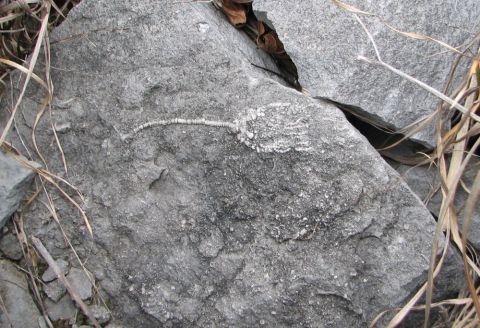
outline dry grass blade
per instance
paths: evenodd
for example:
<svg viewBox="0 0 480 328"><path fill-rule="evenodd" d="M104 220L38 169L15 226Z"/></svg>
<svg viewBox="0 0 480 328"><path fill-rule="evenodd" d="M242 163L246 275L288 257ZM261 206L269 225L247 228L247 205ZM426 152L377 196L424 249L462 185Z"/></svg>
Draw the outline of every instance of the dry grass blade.
<svg viewBox="0 0 480 328"><path fill-rule="evenodd" d="M391 320L388 324L387 328L392 328L398 326L402 322L412 309L414 309L415 305L423 295L427 289L427 283L425 283L409 301ZM446 240L441 257L435 268L433 272L433 277L436 277L440 271L449 245L449 237L451 231L447 230L447 235ZM375 322L379 320L382 314L381 314L373 321ZM374 325L369 326L374 328Z"/></svg>
<svg viewBox="0 0 480 328"><path fill-rule="evenodd" d="M23 66L19 65L19 64L7 59L1 58L0 59L0 63L2 63L10 66L21 71L26 74L28 74L28 69ZM47 90L48 90L48 88L44 81L37 75L34 73L32 73L32 78L37 82L44 88Z"/></svg>
<svg viewBox="0 0 480 328"><path fill-rule="evenodd" d="M50 12L50 5L48 2L45 6L44 14L43 14L41 27L39 31L38 36L35 47L31 56L28 73L24 82L22 90L16 102L11 114L10 118L7 123L0 138L0 146L4 142L13 122L14 117L26 91L27 87L32 76L33 72L43 41L44 36L47 32L48 21Z"/></svg>
<svg viewBox="0 0 480 328"><path fill-rule="evenodd" d="M431 308L435 308L447 306L461 306L470 305L472 302L471 298L458 298L456 299L451 299L431 304ZM386 314L390 312L399 311L402 309L400 308L395 308L393 309L385 310L376 317L369 326L369 328L374 328L377 324L380 319ZM417 306L412 306L411 310L423 310L425 309L425 305L421 305Z"/></svg>
<svg viewBox="0 0 480 328"><path fill-rule="evenodd" d="M47 263L53 270L62 284L63 284L72 298L77 304L81 309L82 311L89 319L96 328L100 328L99 324L95 318L90 312L88 308L79 296L77 291L72 287L50 254L39 239L31 235L32 242L37 250Z"/></svg>
<svg viewBox="0 0 480 328"><path fill-rule="evenodd" d="M402 31L398 29L386 22L384 22L385 25L393 31L404 36L414 39L419 40L428 41L432 41L444 47L453 52L455 52L459 54L462 54L462 52L446 43L442 41L436 39L430 36L417 33L413 32L408 32Z"/></svg>
<svg viewBox="0 0 480 328"><path fill-rule="evenodd" d="M63 13L62 11L56 4L53 0L48 0L51 5L59 15L65 19L66 18Z"/></svg>
<svg viewBox="0 0 480 328"><path fill-rule="evenodd" d="M47 171L48 171L48 167L47 163L45 159L39 150L38 147L35 133L39 122L47 106L50 101L50 99L49 95L46 95L40 108L35 117L34 124L33 123L31 138L36 152L39 157L44 165Z"/></svg>
<svg viewBox="0 0 480 328"><path fill-rule="evenodd" d="M57 134L57 132L53 122L51 109L52 109L51 103L52 102L48 101L48 106L50 118L51 126L51 130L53 133L57 147L60 153L65 173L68 174L68 169L66 160L63 148ZM53 95L53 83L50 77L50 48L49 43L45 40L44 50L45 48L45 58L46 68L45 66L46 81L49 87L48 97L49 101Z"/></svg>
<svg viewBox="0 0 480 328"><path fill-rule="evenodd" d="M48 173L41 169L40 169L35 170L47 181L51 184L56 187L65 198L73 205L77 208L80 213L88 231L91 237L93 237L93 233L92 228L86 215L84 211L78 203L72 198L51 178L50 177Z"/></svg>
<svg viewBox="0 0 480 328"><path fill-rule="evenodd" d="M88 219L84 211L80 205L53 179L58 179L63 182L66 181L59 178L49 172L48 170L36 168L29 163L16 157L13 158L26 167L30 169L40 175L44 179L56 188L74 207L76 207L80 214L91 237L93 237L93 231ZM81 197L83 202L83 198L76 188L73 188L77 194ZM71 186L70 184L67 185Z"/></svg>
<svg viewBox="0 0 480 328"><path fill-rule="evenodd" d="M384 20L376 14L366 11L359 9L351 5L338 0L331 0L336 6L349 12L355 15L359 14L360 15L376 17L380 20L379 21L394 32L406 37L418 40L429 41L436 43L450 51L460 54L465 55L461 51L454 47L440 40L434 38L430 36L418 33L412 32L408 32L402 31Z"/></svg>
<svg viewBox="0 0 480 328"><path fill-rule="evenodd" d="M432 94L446 102L459 111L464 114L467 114L473 119L477 122L480 122L480 116L474 113L469 112L469 110L449 97L445 95L439 91L425 83L405 73L382 61L377 61L367 58L363 56L358 56L358 59L362 60L369 63L379 65L384 67L396 74L417 85Z"/></svg>
<svg viewBox="0 0 480 328"><path fill-rule="evenodd" d="M59 139L58 136L57 132L53 123L51 125L51 129L53 132L53 136L54 134L55 141L60 152L63 165L65 174L68 174L68 169L66 160L64 152Z"/></svg>
<svg viewBox="0 0 480 328"><path fill-rule="evenodd" d="M462 118L446 135L442 134L444 124L442 112L447 109L443 106L427 119L431 121L434 117L440 117L437 121L437 136L438 144L435 156L439 162L438 166L441 180L441 187L443 197L431 253L430 265L427 282L417 293L395 316L390 322L388 327L394 327L402 321L424 292L426 293L425 315L424 328L428 327L433 293L433 282L444 260L450 237L463 253L465 269L472 302L474 308L469 311L469 319L472 315L472 310L480 313L480 303L472 280L469 273L470 269L480 276L480 269L466 254L467 250L465 233L462 240L459 231L455 208L453 204L458 187L461 183L461 179L472 156L480 144L480 139L477 139L472 148L468 149L468 135L472 133L471 127L479 124L480 118L476 113L479 101L478 97L479 58L474 58L471 69L468 75L467 83L463 84L461 88L453 99L424 83L386 63L382 60L374 39L371 34L358 16L353 14L367 35L375 50L377 62L359 55L359 59L382 66L394 73L428 91L450 105L450 109L454 108L462 113ZM441 234L446 230L447 238L440 260L436 263ZM426 37L414 34L403 33L404 35L415 38L422 38L431 41L436 41ZM451 150L452 156L447 166L446 153ZM421 124L417 123L417 128L412 129L413 133L418 132ZM383 314L373 320L375 324ZM465 105L460 104L465 100ZM469 325L474 323L468 321Z"/></svg>
<svg viewBox="0 0 480 328"><path fill-rule="evenodd" d="M12 11L18 9L30 10L28 5L41 3L42 0L16 0L18 1L13 1L1 7L0 8L0 14Z"/></svg>
<svg viewBox="0 0 480 328"><path fill-rule="evenodd" d="M470 272L470 269L468 265L467 250L467 240L470 224L478 197L480 193L480 171L479 171L473 184L471 193L467 201L466 206L465 218L463 222L462 240L461 240L463 248L462 251L462 255L464 262L464 269L469 291L475 307L477 315L477 318L480 318L480 304ZM471 86L475 86L478 82L476 79L476 73L478 69L478 63L475 61L469 74L474 77L471 80ZM462 133L459 133L459 137L465 136L468 131L468 119L462 128ZM474 99L474 95L470 95L467 100L467 105L473 106ZM456 146L460 144L466 147L466 138L461 141L462 142L455 145Z"/></svg>
<svg viewBox="0 0 480 328"><path fill-rule="evenodd" d="M2 17L0 17L0 24L6 23L10 21L12 21L19 17L23 16L23 13L18 13L14 14L10 14L6 16Z"/></svg>
<svg viewBox="0 0 480 328"><path fill-rule="evenodd" d="M18 69L25 75L18 98L14 99L12 93L12 107L9 120L0 135L0 148L4 149L9 153L13 151L20 155L19 151L10 146L5 139L9 132L16 123L15 117L28 85L31 79L38 83L46 90L47 94L35 118L31 136L36 153L47 169L36 169L27 162L15 157L22 164L38 173L42 188L38 189L36 195L43 191L48 201L47 207L57 223L66 241L83 269L86 270L75 249L68 238L55 212L55 206L46 187L46 182L52 185L78 210L90 235L93 236L92 228L85 213L79 204L59 184L65 184L70 188L84 201L83 197L77 188L72 185L66 180L48 171L47 162L40 152L35 135L37 129L48 105L51 126L57 146L61 154L65 173L67 169L67 165L63 151L52 120L50 102L53 92L53 86L50 76L50 52L48 36L48 30L60 22L70 8L77 4L79 0L58 1L54 0L23 1L11 1L6 5L0 7L0 12L3 16L0 23L5 30L0 32L0 55L6 58L0 58L0 76L2 80L13 69ZM32 264L28 266L28 271L34 296L42 311L47 324L50 328L54 327L48 319L43 303L43 297L35 282L38 278L35 252L30 252L26 235L23 239L27 249L27 255L22 247L25 257L30 259ZM45 75L44 80L32 72L38 60L42 48L45 58ZM23 59L32 51L30 59L26 65ZM29 155L31 154L27 146L22 140L22 144ZM91 282L95 290L100 294L93 280ZM94 318L90 319L99 327ZM100 298L107 309L108 308L102 298ZM62 8L56 5L60 3ZM30 199L28 203L34 200ZM0 81L4 85L4 81Z"/></svg>
<svg viewBox="0 0 480 328"><path fill-rule="evenodd" d="M470 228L470 225L477 202L480 195L480 170L476 177L472 187L472 191L467 201L467 206L465 212L465 217L463 223L464 224L462 233L462 237L463 251L462 251L465 274L467 281L471 297L477 313L477 323L480 316L480 302L478 298L478 295L471 277L470 273L470 269L468 265L466 248L467 242L468 232Z"/></svg>
<svg viewBox="0 0 480 328"><path fill-rule="evenodd" d="M416 307L415 305L425 292L428 284L424 284L402 309L396 309L398 312L391 320L388 324L387 328L391 328L395 327L403 321L404 319L412 309L418 308L421 309L426 307L424 306ZM434 275L435 277L439 273L441 268L441 264L443 263L444 257L448 248L448 244L446 242L442 256L435 270ZM379 314L372 322L369 327L374 328L378 322L384 315L390 311L390 309ZM449 302L454 302L453 300Z"/></svg>
<svg viewBox="0 0 480 328"><path fill-rule="evenodd" d="M425 324L424 327L428 327L428 322L433 291L433 277L432 268L435 262L435 258L438 245L438 240L442 231L447 226L451 227L453 240L463 253L467 253L458 232L458 224L456 216L456 211L453 204L457 189L467 165L480 141L480 138L464 159L464 156L467 145L466 141L463 137L468 131L470 120L471 109L463 114L467 119L463 120L463 125L459 128L456 136L457 141L454 145L451 159L447 170L447 161L445 157L445 145L440 143L442 139L441 128L437 128L437 138L439 142L437 149L437 156L439 159L439 170L442 183L442 193L443 197L437 227L435 233L434 245L432 248L431 262L432 264L429 270L428 279L428 287L426 293ZM464 88L468 89L471 85L476 83L476 79L475 75L477 64L474 60L469 76L469 84ZM465 259L474 270L478 272L479 270L471 260L467 259L465 254ZM466 106L473 104L473 99L469 97ZM443 124L439 120L439 126ZM472 297L476 296L475 292Z"/></svg>
<svg viewBox="0 0 480 328"><path fill-rule="evenodd" d="M340 8L348 11L355 14L360 14L370 16L375 16L375 14L365 11L359 9L353 6L338 0L332 0L333 3Z"/></svg>

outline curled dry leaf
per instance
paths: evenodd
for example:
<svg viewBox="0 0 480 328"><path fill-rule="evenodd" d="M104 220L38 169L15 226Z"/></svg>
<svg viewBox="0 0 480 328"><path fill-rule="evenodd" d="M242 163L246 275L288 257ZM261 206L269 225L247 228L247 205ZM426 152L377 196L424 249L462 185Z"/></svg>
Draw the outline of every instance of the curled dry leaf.
<svg viewBox="0 0 480 328"><path fill-rule="evenodd" d="M277 65L282 77L290 84L298 90L303 90L298 80L298 73L295 65L285 50L283 44L280 40L275 30L263 22L258 20L252 10L252 6L253 0L214 0L214 4L223 11L232 25L243 30L256 44L259 48L271 55Z"/></svg>
<svg viewBox="0 0 480 328"><path fill-rule="evenodd" d="M264 23L260 21L257 21L258 36L256 40L257 45L262 49L272 55L278 59L283 59L288 57L285 50L282 42L280 41L276 32L266 27Z"/></svg>
<svg viewBox="0 0 480 328"><path fill-rule="evenodd" d="M231 24L238 28L244 26L247 22L247 14L249 10L249 6L253 0L223 0L222 6L222 10L227 16Z"/></svg>

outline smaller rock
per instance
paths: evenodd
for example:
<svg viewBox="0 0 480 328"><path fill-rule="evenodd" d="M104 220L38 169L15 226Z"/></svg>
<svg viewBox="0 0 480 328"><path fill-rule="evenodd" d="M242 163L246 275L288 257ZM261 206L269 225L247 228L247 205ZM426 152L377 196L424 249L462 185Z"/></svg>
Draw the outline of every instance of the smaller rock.
<svg viewBox="0 0 480 328"><path fill-rule="evenodd" d="M0 153L0 227L4 226L8 219L17 209L21 201L25 196L29 185L34 176L34 172L21 164L16 160L10 156L5 155L1 150ZM29 162L26 158L18 157L20 159L27 162L34 167L40 167L40 165L34 162Z"/></svg>
<svg viewBox="0 0 480 328"><path fill-rule="evenodd" d="M45 282L53 281L53 280L57 279L57 276L51 267L50 267L43 273L42 278L42 280ZM56 259L56 263L59 268L60 268L61 271L65 276L68 272L68 263L65 261L61 259L57 260Z"/></svg>
<svg viewBox="0 0 480 328"><path fill-rule="evenodd" d="M6 260L0 260L0 294L2 297L3 306L8 314L8 318L4 314L3 310L0 310L0 327L10 327L10 322L13 327L32 328L38 328L37 321L40 314L28 290L28 285L24 274L17 269L14 264Z"/></svg>
<svg viewBox="0 0 480 328"><path fill-rule="evenodd" d="M213 258L217 256L220 250L224 247L223 236L221 232L218 228L214 228L210 235L206 238L202 240L199 246L199 251L203 256Z"/></svg>
<svg viewBox="0 0 480 328"><path fill-rule="evenodd" d="M69 275L68 273L67 279L75 290L76 290L82 300L89 299L92 295L92 287L91 278L86 274L84 270L79 269L75 268L71 268Z"/></svg>
<svg viewBox="0 0 480 328"><path fill-rule="evenodd" d="M99 305L93 305L88 307L91 313L95 318L98 322L100 324L104 324L108 322L111 318L110 312L104 307Z"/></svg>
<svg viewBox="0 0 480 328"><path fill-rule="evenodd" d="M66 289L62 283L58 279L45 285L44 291L51 300L55 302L58 302L62 296L66 293Z"/></svg>
<svg viewBox="0 0 480 328"><path fill-rule="evenodd" d="M7 258L16 261L20 260L23 256L23 253L20 245L15 235L9 233L3 236L0 241L0 250L4 255Z"/></svg>
<svg viewBox="0 0 480 328"><path fill-rule="evenodd" d="M56 303L49 299L45 299L45 304L47 311L48 315L52 321L63 320L69 320L75 317L77 310L74 304L69 295L65 295Z"/></svg>

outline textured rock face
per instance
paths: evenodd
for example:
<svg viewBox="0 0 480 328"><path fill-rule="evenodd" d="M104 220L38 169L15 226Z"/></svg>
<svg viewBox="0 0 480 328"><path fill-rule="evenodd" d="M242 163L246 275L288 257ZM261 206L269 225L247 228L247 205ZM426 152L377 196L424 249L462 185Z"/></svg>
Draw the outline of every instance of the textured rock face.
<svg viewBox="0 0 480 328"><path fill-rule="evenodd" d="M314 96L327 98L340 103L359 107L372 118L396 128L402 128L433 112L439 101L425 91L385 69L357 60L359 54L375 60L374 50L366 34L352 14L336 6L333 1L316 0L308 1L255 0L253 6L259 18L272 23L298 69L300 83ZM471 0L460 2L452 0L437 2L425 0L414 0L402 1L388 0L367 2L358 0L354 0L347 3L362 10L377 14L378 18L369 16L360 16L375 39L384 61L441 91L444 87L454 56L436 43L416 40L399 35L381 23L380 18L400 30L428 35L454 46L459 46L472 39L476 32L480 8L476 0ZM429 144L434 144L433 125L431 129L417 134L416 138Z"/></svg>
<svg viewBox="0 0 480 328"><path fill-rule="evenodd" d="M440 179L436 168L420 167L411 167L404 165L392 165L402 176L413 191L423 200L428 200L427 206L429 210L439 217L442 199L440 187ZM480 204L478 204L476 209L473 214L468 235L468 239L473 246L480 251ZM454 206L457 210L458 222L462 230L463 228L466 202L469 195L460 185L456 194ZM464 184L467 188L471 189L474 180L480 166L480 162L474 158L469 164L462 179ZM437 189L438 191L434 193Z"/></svg>
<svg viewBox="0 0 480 328"><path fill-rule="evenodd" d="M259 325L285 327L363 327L380 311L400 304L424 281L434 223L428 212L400 179L334 107L306 97L266 76L264 71L253 68L250 61L267 67L272 64L249 40L232 27L210 4L145 1L134 5L129 1L83 0L53 36L52 55L52 72L56 92L52 117L56 124L70 127L59 134L69 168L69 180L85 193L85 208L93 226L95 243L81 243L80 219L68 204L57 203L58 211L80 254L88 256L88 264L111 299L114 316L128 327L182 326L187 327L250 327ZM205 119L228 123L224 127L175 125L144 130L126 142L120 137L146 121L172 118ZM45 119L37 131L38 146L48 159L58 158L57 149L50 144L51 136ZM44 240L54 256L62 252L61 241L47 241L49 226L44 221L34 233ZM19 125L27 137L36 108L25 103ZM50 169L62 171L61 163L51 160ZM29 100L39 96L31 91Z"/></svg>
<svg viewBox="0 0 480 328"><path fill-rule="evenodd" d="M28 169L11 157L7 156L0 150L0 229L4 226L8 219L17 209L21 200L25 197L29 184L33 178L34 174L32 170ZM36 166L35 162L29 164Z"/></svg>

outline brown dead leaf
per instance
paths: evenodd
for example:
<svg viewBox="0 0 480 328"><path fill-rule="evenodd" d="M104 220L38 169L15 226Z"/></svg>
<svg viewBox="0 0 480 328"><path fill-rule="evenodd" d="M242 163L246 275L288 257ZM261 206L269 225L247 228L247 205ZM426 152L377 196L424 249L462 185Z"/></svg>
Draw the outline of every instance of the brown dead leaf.
<svg viewBox="0 0 480 328"><path fill-rule="evenodd" d="M256 44L261 49L268 53L273 59L277 65L281 76L290 84L298 90L303 90L298 80L298 73L295 65L285 50L283 44L280 40L275 30L263 22L258 20L251 9L253 0L215 0L216 8L221 8L232 25L243 30Z"/></svg>
<svg viewBox="0 0 480 328"><path fill-rule="evenodd" d="M258 32L258 36L256 42L259 47L270 54L274 56L278 59L283 59L286 55L283 43L279 39L277 34L274 30L270 30L263 22L259 21L257 23Z"/></svg>
<svg viewBox="0 0 480 328"><path fill-rule="evenodd" d="M247 22L247 14L249 9L248 6L253 0L223 0L222 10L227 16L231 24L238 28L244 26Z"/></svg>

